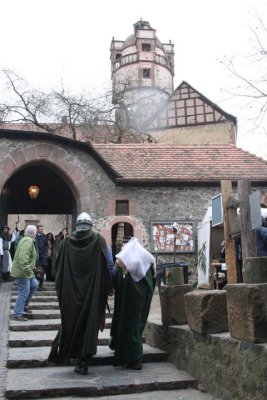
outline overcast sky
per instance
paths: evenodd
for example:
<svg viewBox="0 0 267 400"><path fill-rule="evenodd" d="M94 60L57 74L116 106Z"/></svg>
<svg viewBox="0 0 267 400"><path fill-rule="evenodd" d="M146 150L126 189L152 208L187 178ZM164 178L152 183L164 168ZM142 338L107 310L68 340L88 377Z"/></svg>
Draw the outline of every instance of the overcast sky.
<svg viewBox="0 0 267 400"><path fill-rule="evenodd" d="M253 116L253 108L244 108L239 99L233 99L228 93L235 86L235 81L220 61L233 57L243 72L246 71L246 56L249 52L252 34L249 28L255 21L252 15L255 9L262 12L267 10L265 0L166 0L162 2L151 0L137 0L131 1L117 0L0 0L1 19L0 30L1 43L0 68L10 68L23 77L33 86L37 88L48 89L59 86L61 79L68 90L76 91L107 88L110 83L110 44L113 36L116 40L125 40L133 31L133 24L141 18L149 22L155 30L160 41L166 43L170 40L175 44L175 69L174 86L176 87L184 80L222 108L238 118L238 145L258 155L267 157L267 133L263 134L263 125L255 130L247 133L251 123L247 120Z"/></svg>

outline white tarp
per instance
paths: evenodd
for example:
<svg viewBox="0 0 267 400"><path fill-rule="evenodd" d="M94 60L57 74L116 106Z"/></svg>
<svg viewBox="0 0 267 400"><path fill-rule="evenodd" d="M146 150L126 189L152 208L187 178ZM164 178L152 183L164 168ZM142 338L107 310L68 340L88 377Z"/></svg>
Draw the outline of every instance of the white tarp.
<svg viewBox="0 0 267 400"><path fill-rule="evenodd" d="M212 213L212 209L213 208L209 207L201 223L199 224L198 229L198 254L203 248L203 244L205 248L205 249L204 253L206 261L206 269L205 274L202 270L198 264L198 287L205 287L209 286L209 282L210 250L210 245L211 225Z"/></svg>

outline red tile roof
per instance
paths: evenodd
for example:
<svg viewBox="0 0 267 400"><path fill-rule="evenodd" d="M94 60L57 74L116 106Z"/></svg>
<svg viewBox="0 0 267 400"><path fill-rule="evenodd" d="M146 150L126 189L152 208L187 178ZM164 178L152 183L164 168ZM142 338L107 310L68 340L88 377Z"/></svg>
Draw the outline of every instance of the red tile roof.
<svg viewBox="0 0 267 400"><path fill-rule="evenodd" d="M232 180L247 179L253 181L267 181L267 161L264 160L233 145L184 145L150 144L92 144L96 151L124 178L119 178L118 181L161 181L194 182L199 181L204 182L208 182L212 181L217 182L223 179Z"/></svg>

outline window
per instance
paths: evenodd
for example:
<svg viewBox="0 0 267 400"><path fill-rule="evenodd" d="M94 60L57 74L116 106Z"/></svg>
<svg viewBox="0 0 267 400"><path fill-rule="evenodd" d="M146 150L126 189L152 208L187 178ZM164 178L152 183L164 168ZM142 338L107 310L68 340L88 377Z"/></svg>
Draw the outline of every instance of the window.
<svg viewBox="0 0 267 400"><path fill-rule="evenodd" d="M129 215L129 201L127 200L117 200L116 203L116 215Z"/></svg>
<svg viewBox="0 0 267 400"><path fill-rule="evenodd" d="M147 43L142 43L142 51L151 51L151 44Z"/></svg>
<svg viewBox="0 0 267 400"><path fill-rule="evenodd" d="M150 69L144 68L143 71L143 78L150 78Z"/></svg>
<svg viewBox="0 0 267 400"><path fill-rule="evenodd" d="M119 53L117 53L115 57L116 59L117 60L121 58L121 54Z"/></svg>

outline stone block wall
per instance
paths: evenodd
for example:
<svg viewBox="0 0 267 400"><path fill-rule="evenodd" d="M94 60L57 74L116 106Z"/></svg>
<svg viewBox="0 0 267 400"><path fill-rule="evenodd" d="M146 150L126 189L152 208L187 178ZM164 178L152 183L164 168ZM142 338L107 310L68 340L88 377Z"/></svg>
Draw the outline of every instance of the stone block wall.
<svg viewBox="0 0 267 400"><path fill-rule="evenodd" d="M223 400L267 400L267 343L263 344L257 344L245 342L232 338L228 332L223 333L202 335L191 331L188 325L178 326L164 326L157 320L149 319L146 328L146 343L159 348L168 352L170 361L175 364L177 368L184 369L193 376L205 387L207 391Z"/></svg>
<svg viewBox="0 0 267 400"><path fill-rule="evenodd" d="M189 326L191 330L200 334L214 333L228 331L228 320L227 309L226 294L225 290L195 290L195 291L185 294L185 309Z"/></svg>
<svg viewBox="0 0 267 400"><path fill-rule="evenodd" d="M263 343L267 342L267 284L227 284L227 303L229 323L229 330L232 336L238 339L248 341L248 342Z"/></svg>

